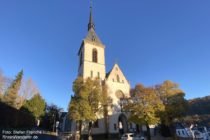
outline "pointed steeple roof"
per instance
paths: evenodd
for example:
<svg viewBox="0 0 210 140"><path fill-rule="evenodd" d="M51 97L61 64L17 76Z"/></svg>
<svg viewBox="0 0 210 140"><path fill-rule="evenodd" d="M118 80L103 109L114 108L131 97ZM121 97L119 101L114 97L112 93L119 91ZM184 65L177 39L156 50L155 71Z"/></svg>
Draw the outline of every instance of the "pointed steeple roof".
<svg viewBox="0 0 210 140"><path fill-rule="evenodd" d="M90 14L88 26L88 32L91 28L94 29L95 27L93 20L92 13L92 4L91 2L90 9Z"/></svg>
<svg viewBox="0 0 210 140"><path fill-rule="evenodd" d="M101 41L95 31L95 25L93 19L92 8L92 4L91 2L90 9L90 14L88 26L88 33L84 40L88 41L95 44L102 45L103 45Z"/></svg>

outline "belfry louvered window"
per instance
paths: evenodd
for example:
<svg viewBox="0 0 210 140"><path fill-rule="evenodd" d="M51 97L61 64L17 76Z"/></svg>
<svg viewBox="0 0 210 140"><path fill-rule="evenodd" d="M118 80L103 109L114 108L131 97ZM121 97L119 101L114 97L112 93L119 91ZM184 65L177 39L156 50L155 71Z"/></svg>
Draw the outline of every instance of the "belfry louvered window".
<svg viewBox="0 0 210 140"><path fill-rule="evenodd" d="M117 82L120 82L120 78L118 74L117 77Z"/></svg>
<svg viewBox="0 0 210 140"><path fill-rule="evenodd" d="M95 49L93 49L92 54L92 61L96 63L98 62L98 55L97 57L98 53L97 55L97 50Z"/></svg>

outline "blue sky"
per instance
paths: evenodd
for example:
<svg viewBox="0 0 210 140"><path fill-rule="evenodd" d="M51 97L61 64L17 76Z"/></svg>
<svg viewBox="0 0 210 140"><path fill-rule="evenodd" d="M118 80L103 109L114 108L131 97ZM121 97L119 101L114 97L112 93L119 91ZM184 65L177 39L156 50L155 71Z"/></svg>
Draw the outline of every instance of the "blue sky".
<svg viewBox="0 0 210 140"><path fill-rule="evenodd" d="M93 14L96 27L96 31L102 41L106 46L106 63L108 72L116 61L116 59L133 88L136 83L140 83L149 86L161 83L166 80L171 80L179 84L181 89L185 91L187 99L196 97L200 97L210 95L210 1L208 0L140 0L125 1L119 0L106 0L102 1L93 1ZM43 97L50 103L54 103L66 109L68 105L72 91L72 83L77 75L78 62L77 53L82 40L87 33L87 27L89 15L89 0L79 0L17 0L0 0L0 67L7 76L14 77L22 68L24 71L24 79L31 77L39 88Z"/></svg>

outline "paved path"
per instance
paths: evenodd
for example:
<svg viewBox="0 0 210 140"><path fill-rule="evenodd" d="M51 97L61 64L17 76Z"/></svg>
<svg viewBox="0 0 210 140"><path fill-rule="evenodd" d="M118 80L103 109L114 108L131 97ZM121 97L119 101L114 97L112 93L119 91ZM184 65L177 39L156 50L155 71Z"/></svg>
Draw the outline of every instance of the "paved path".
<svg viewBox="0 0 210 140"><path fill-rule="evenodd" d="M50 135L46 134L41 134L43 135L38 135L38 140L58 140L57 136Z"/></svg>
<svg viewBox="0 0 210 140"><path fill-rule="evenodd" d="M160 136L155 136L150 138L152 139L150 140L173 140L173 139L169 137L169 138L164 137ZM189 139L184 139L180 138L179 140L191 140ZM119 139L110 139L112 138L108 139L109 140L121 140ZM106 139L99 139L102 140L108 140Z"/></svg>

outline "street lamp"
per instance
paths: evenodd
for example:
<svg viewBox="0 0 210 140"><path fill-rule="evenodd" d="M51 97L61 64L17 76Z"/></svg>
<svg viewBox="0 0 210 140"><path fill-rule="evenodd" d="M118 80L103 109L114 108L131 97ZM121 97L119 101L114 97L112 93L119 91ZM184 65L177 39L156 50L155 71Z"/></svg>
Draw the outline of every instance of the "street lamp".
<svg viewBox="0 0 210 140"><path fill-rule="evenodd" d="M58 133L59 121L56 121L56 135L58 135Z"/></svg>

